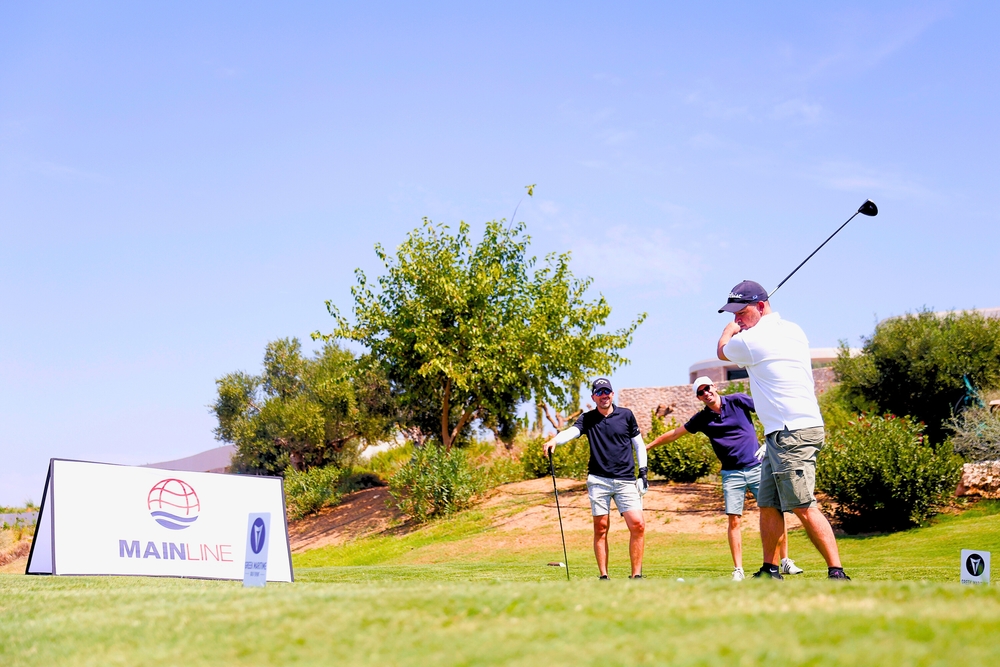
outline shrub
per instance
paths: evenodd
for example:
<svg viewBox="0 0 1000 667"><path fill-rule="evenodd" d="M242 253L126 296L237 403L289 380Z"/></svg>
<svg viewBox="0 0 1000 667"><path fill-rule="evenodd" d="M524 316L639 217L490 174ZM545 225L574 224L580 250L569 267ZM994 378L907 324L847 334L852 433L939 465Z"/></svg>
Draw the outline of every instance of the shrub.
<svg viewBox="0 0 1000 667"><path fill-rule="evenodd" d="M434 517L449 515L470 505L472 500L484 487L483 474L471 466L466 451L454 447L449 451L437 444L429 443L414 450L412 458L389 479L390 490L400 510L417 521L422 522Z"/></svg>
<svg viewBox="0 0 1000 667"><path fill-rule="evenodd" d="M916 314L887 319L878 324L871 337L865 339L862 354L852 357L844 343L834 368L846 395L858 410L908 415L927 424L927 433L934 442L942 442L948 434L946 423L954 410L967 396L966 379L981 392L1000 385L1000 320L986 317L976 312L950 313L942 317L926 310Z"/></svg>
<svg viewBox="0 0 1000 667"><path fill-rule="evenodd" d="M504 484L521 481L525 479L525 471L521 462L502 453L496 455L487 462L483 468L483 472L486 488L492 488Z"/></svg>
<svg viewBox="0 0 1000 667"><path fill-rule="evenodd" d="M888 531L903 529L921 523L937 511L955 490L961 474L961 459L944 447L935 450L925 439L923 426L906 417L863 415L830 436L827 447L819 453L817 464L817 486L838 503L836 515L847 532Z"/></svg>
<svg viewBox="0 0 1000 667"><path fill-rule="evenodd" d="M414 450L413 445L408 442L406 444L398 446L376 453L366 460L359 460L352 469L356 472L369 472L387 480L412 458Z"/></svg>
<svg viewBox="0 0 1000 667"><path fill-rule="evenodd" d="M590 454L589 442L585 435L556 447L553 454L553 465L557 476L578 479L586 479ZM548 476L550 472L548 459L542 451L542 447L548 436L539 436L526 441L521 460L526 477L533 479Z"/></svg>
<svg viewBox="0 0 1000 667"><path fill-rule="evenodd" d="M685 483L693 482L700 478L718 471L720 465L707 437L703 433L686 435L672 442L659 445L648 452L648 463L649 471L670 481ZM652 417L652 427L646 437L647 443L663 433L676 427L678 423L673 419L668 423L654 413Z"/></svg>
<svg viewBox="0 0 1000 667"><path fill-rule="evenodd" d="M952 442L954 451L967 461L972 462L994 461L1000 459L1000 414L991 412L988 407L969 407L958 416L951 419L948 424L949 428L953 431Z"/></svg>
<svg viewBox="0 0 1000 667"><path fill-rule="evenodd" d="M315 467L301 472L289 467L285 469L284 485L288 516L291 520L298 519L313 513L324 507L339 504L341 497L338 484L343 475L343 471L333 465L324 467Z"/></svg>

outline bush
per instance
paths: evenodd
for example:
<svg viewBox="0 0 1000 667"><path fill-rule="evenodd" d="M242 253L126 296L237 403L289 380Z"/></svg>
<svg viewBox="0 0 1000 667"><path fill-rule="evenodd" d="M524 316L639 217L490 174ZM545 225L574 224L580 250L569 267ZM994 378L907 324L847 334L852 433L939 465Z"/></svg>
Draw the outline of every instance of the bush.
<svg viewBox="0 0 1000 667"><path fill-rule="evenodd" d="M718 471L721 467L708 439L703 433L686 435L672 442L659 445L648 452L648 467L650 472L671 481L685 483L693 482L700 478ZM652 417L652 426L646 437L646 443L679 425L673 418L667 423L654 413Z"/></svg>
<svg viewBox="0 0 1000 667"><path fill-rule="evenodd" d="M945 447L935 450L925 439L923 426L906 417L862 415L830 436L827 447L819 453L817 464L817 486L839 504L835 514L847 532L891 531L907 528L923 522L945 504L956 489L962 470L962 460Z"/></svg>
<svg viewBox="0 0 1000 667"><path fill-rule="evenodd" d="M862 354L851 358L845 343L834 366L846 397L852 401L855 411L870 411L908 415L927 424L927 433L934 442L942 442L949 432L945 424L967 395L965 379L982 392L1000 385L1000 319L988 318L977 312L951 313L942 317L926 310L916 314L887 319L878 324L872 336L865 339Z"/></svg>
<svg viewBox="0 0 1000 667"><path fill-rule="evenodd" d="M422 522L434 517L449 515L470 505L473 498L485 487L484 475L470 465L467 454L463 449L453 448L449 451L437 444L429 443L414 450L412 458L389 479L390 490L400 510L417 521Z"/></svg>
<svg viewBox="0 0 1000 667"><path fill-rule="evenodd" d="M293 520L298 519L313 513L324 507L336 505L340 502L341 497L338 486L344 472L333 465L324 467L315 467L301 472L289 467L285 469L284 486L288 517Z"/></svg>
<svg viewBox="0 0 1000 667"><path fill-rule="evenodd" d="M585 435L555 448L553 455L553 466L558 477L578 479L586 479L590 455L589 442ZM531 479L541 478L550 475L549 462L542 450L542 446L549 438L543 435L527 440L521 456L521 461L526 476Z"/></svg>
<svg viewBox="0 0 1000 667"><path fill-rule="evenodd" d="M954 451L967 461L972 462L994 461L1000 459L1000 415L992 412L986 407L969 407L958 416L951 419L947 426L953 431L952 442Z"/></svg>
<svg viewBox="0 0 1000 667"><path fill-rule="evenodd" d="M412 458L414 450L412 443L408 443L376 453L366 460L358 460L353 467L353 472L370 472L385 480L389 478Z"/></svg>
<svg viewBox="0 0 1000 667"><path fill-rule="evenodd" d="M494 488L500 485L515 482L521 481L525 479L525 471L521 462L502 453L496 455L486 463L482 470L484 477L486 488Z"/></svg>

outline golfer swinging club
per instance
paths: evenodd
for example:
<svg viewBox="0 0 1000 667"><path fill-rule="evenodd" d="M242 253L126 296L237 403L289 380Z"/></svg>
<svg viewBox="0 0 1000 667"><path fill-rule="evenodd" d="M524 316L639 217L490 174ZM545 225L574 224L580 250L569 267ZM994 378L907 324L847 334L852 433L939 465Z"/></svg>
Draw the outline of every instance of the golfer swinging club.
<svg viewBox="0 0 1000 667"><path fill-rule="evenodd" d="M600 579L608 580L608 546L607 537L610 524L610 501L614 497L616 507L624 518L630 533L629 550L631 565L631 579L641 578L645 528L641 497L648 491L646 449L633 413L628 409L613 405L614 395L610 380L598 377L592 384L592 397L598 407L581 415L573 426L557 434L543 445L543 452L548 457L556 445L568 442L582 435L587 435L590 448L587 485L594 525L594 548ZM639 467L639 479L635 478L636 462Z"/></svg>
<svg viewBox="0 0 1000 667"><path fill-rule="evenodd" d="M814 494L816 457L825 440L824 425L815 394L808 341L802 329L771 310L766 290L756 282L744 281L734 287L720 312L734 313L734 320L725 327L718 342L717 353L721 360L732 361L747 369L759 417L766 433L766 455L762 466L758 501L764 565L753 577L783 579L778 567L778 545L784 530L783 512L792 511L799 518L809 538L828 564L828 579L849 580L842 567L836 540L829 522L818 508Z"/></svg>
<svg viewBox="0 0 1000 667"><path fill-rule="evenodd" d="M707 435L714 451L720 461L725 510L728 520L728 540L734 564L732 579L739 582L745 579L742 558L741 518L747 489L758 499L761 474L761 460L765 453L765 447L759 445L750 413L756 410L753 399L745 393L735 393L725 396L720 395L710 377L703 376L696 379L692 385L695 395L706 406L685 423L659 436L647 445L647 449L676 440L685 434L702 432ZM779 545L781 560L780 571L786 574L800 574L804 571L787 557L787 535L783 532Z"/></svg>

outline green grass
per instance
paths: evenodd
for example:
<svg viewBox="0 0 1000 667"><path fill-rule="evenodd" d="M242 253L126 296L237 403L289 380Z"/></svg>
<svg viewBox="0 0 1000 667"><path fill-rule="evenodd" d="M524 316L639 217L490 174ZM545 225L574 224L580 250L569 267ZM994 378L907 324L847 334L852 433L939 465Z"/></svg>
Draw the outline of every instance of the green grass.
<svg viewBox="0 0 1000 667"><path fill-rule="evenodd" d="M1000 503L982 503L962 515L942 517L932 525L897 534L840 539L844 561L855 582L826 582L819 558L798 532L791 535L793 555L808 573L782 582L724 581L729 569L726 541L687 535L653 535L647 550L646 579L637 583L623 578L625 529L613 528L613 581L595 581L588 534L571 534L573 581L565 582L563 570L543 565L562 556L558 536L528 535L492 528L492 522L512 508L477 509L398 538L381 537L295 557L297 583L244 590L235 582L106 577L96 578L0 576L0 665L432 665L752 664L809 665L901 665L1000 664L1000 589L956 584L960 548L982 548L1000 554ZM745 544L748 555L757 551L749 533Z"/></svg>

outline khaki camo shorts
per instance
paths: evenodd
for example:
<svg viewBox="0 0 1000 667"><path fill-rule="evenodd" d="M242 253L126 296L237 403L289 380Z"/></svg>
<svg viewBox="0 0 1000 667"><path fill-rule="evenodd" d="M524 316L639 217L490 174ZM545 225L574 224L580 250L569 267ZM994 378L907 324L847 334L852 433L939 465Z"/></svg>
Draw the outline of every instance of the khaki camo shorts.
<svg viewBox="0 0 1000 667"><path fill-rule="evenodd" d="M785 512L800 508L809 508L818 506L814 495L816 456L825 443L825 432L823 426L791 431L787 429L770 433L766 437L766 456L761 467L761 478L757 502L759 507L773 507Z"/></svg>

